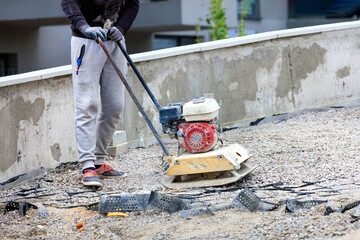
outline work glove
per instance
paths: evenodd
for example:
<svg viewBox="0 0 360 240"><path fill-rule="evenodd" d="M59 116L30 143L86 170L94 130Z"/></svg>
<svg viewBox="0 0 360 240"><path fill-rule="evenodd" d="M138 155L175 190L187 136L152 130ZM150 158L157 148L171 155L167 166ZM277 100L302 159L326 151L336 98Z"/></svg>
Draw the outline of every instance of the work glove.
<svg viewBox="0 0 360 240"><path fill-rule="evenodd" d="M108 33L108 37L112 40L116 42L118 42L122 40L123 38L123 36L119 29L115 27L111 27L111 28Z"/></svg>
<svg viewBox="0 0 360 240"><path fill-rule="evenodd" d="M79 29L86 37L92 38L97 42L98 42L98 38L99 36L102 41L106 41L107 37L107 33L106 30L105 30L100 27L96 27L84 26Z"/></svg>

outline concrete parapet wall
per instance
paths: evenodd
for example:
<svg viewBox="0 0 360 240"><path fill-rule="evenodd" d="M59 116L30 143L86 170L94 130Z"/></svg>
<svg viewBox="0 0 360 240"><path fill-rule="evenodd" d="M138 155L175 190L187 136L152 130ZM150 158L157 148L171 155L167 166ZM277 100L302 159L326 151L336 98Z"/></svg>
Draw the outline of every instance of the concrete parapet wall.
<svg viewBox="0 0 360 240"><path fill-rule="evenodd" d="M272 32L182 47L132 55L142 74L162 106L170 103L190 100L198 95L212 96L221 104L220 121L228 126L240 126L238 120L304 108L310 106L357 97L360 95L360 23L353 22ZM70 65L65 67L15 76L0 78L0 182L9 178L40 167L48 167L58 163L76 160L76 147L74 137L74 108ZM130 142L132 146L148 145L155 142L150 131L128 95L120 129L126 129L128 141L142 139L142 141ZM130 70L128 79L140 101L157 129L161 133L157 110L133 74Z"/></svg>
<svg viewBox="0 0 360 240"><path fill-rule="evenodd" d="M71 161L75 159L77 153L74 134L74 110L72 85L70 75L65 76L50 78L41 81L37 81L14 85L0 88L0 180L1 182L13 177L41 167L52 167L57 165L61 162Z"/></svg>

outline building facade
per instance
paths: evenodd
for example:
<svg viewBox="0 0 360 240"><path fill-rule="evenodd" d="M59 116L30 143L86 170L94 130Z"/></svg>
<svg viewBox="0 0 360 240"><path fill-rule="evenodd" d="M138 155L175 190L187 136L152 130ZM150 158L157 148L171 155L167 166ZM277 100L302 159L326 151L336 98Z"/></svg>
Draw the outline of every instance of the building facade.
<svg viewBox="0 0 360 240"><path fill-rule="evenodd" d="M245 20L246 30L247 34L251 34L270 31L293 28L318 25L357 20L360 13L360 0L238 0L238 17L241 18L241 7L242 5L246 13Z"/></svg>
<svg viewBox="0 0 360 240"><path fill-rule="evenodd" d="M60 0L0 0L0 77L20 73L60 66L70 64L70 45L71 33L68 21L65 17L60 5ZM316 1L310 0L223 0L223 6L227 17L228 37L239 37L240 18L245 18L246 35L276 30L338 22L357 20L360 7L360 0L320 0ZM206 20L209 16L210 0L140 0L141 4L139 13L131 29L125 36L129 53L136 53L196 43L195 38L200 38L204 41L209 41L209 25ZM201 26L201 31L195 31L195 25Z"/></svg>
<svg viewBox="0 0 360 240"><path fill-rule="evenodd" d="M71 33L68 21L65 17L58 0L0 0L0 76L15 74L70 64L70 45ZM210 0L176 0L154 1L147 0L141 2L140 10L131 30L125 35L129 53L135 53L194 43L195 35L195 24L200 24L205 28L209 27L205 20L209 12ZM224 0L223 5L226 10L227 24L230 28L237 28L236 0ZM206 40L206 34L202 37ZM200 23L199 18L203 19Z"/></svg>

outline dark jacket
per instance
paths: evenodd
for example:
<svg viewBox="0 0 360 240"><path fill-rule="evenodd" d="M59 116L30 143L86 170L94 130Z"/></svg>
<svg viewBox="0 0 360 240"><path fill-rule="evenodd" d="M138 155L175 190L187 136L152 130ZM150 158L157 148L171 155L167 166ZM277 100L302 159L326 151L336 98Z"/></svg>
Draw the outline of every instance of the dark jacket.
<svg viewBox="0 0 360 240"><path fill-rule="evenodd" d="M134 21L139 9L139 0L62 0L61 5L64 12L66 16L69 20L71 24L72 34L74 36L86 38L79 30L81 26L88 25L94 27L96 26L103 27L106 20L109 19L113 22L113 26L117 27L124 35L129 29Z"/></svg>

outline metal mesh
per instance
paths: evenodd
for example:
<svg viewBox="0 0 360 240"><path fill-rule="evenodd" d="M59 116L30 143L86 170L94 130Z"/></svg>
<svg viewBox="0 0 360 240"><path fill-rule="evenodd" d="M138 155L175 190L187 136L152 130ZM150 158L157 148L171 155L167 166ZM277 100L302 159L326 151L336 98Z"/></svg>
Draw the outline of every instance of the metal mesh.
<svg viewBox="0 0 360 240"><path fill-rule="evenodd" d="M10 203L9 201L5 207L5 213L11 211L15 210L19 210L20 217L21 216L25 216L27 211L31 208L38 209L38 207L30 203L26 202L13 202L11 201Z"/></svg>
<svg viewBox="0 0 360 240"><path fill-rule="evenodd" d="M121 195L105 196L100 198L100 205L99 209L100 213L105 214L109 212L116 212L123 211L127 212L136 211L157 210L164 211L171 213L176 212L180 210L187 209L187 202L179 198L155 192L151 192L150 194L127 194Z"/></svg>
<svg viewBox="0 0 360 240"><path fill-rule="evenodd" d="M200 208L202 209L197 209L181 210L179 211L182 217L186 219L190 217L196 216L200 214L212 214L212 215L214 214L212 210L211 212L211 209L207 208Z"/></svg>
<svg viewBox="0 0 360 240"><path fill-rule="evenodd" d="M346 211L356 207L359 205L360 205L360 201L357 201L346 205L345 206L340 208L339 211L339 212L344 213Z"/></svg>
<svg viewBox="0 0 360 240"><path fill-rule="evenodd" d="M247 189L243 189L245 190L241 190L240 192L235 198L232 203L233 206L243 211L252 212L256 211L259 204L260 200L254 193Z"/></svg>
<svg viewBox="0 0 360 240"><path fill-rule="evenodd" d="M5 207L5 213L11 211L20 209L19 208L19 202L8 202Z"/></svg>
<svg viewBox="0 0 360 240"><path fill-rule="evenodd" d="M180 210L187 209L187 205L185 201L179 198L156 192L151 192L149 199L148 206L148 210L154 209L155 210L165 211L171 213L172 213L176 212Z"/></svg>
<svg viewBox="0 0 360 240"><path fill-rule="evenodd" d="M232 206L246 212L265 211L270 211L275 209L279 206L276 204L270 203L262 200L256 196L253 192L246 188L246 189L241 190L237 196L235 198L232 203Z"/></svg>
<svg viewBox="0 0 360 240"><path fill-rule="evenodd" d="M320 204L327 203L327 201L319 200L315 200L305 201L301 202L293 199L286 201L286 211L295 212L300 209L309 209L315 206Z"/></svg>
<svg viewBox="0 0 360 240"><path fill-rule="evenodd" d="M101 214L105 214L109 212L115 212L124 211L128 212L135 211L144 211L146 210L149 197L149 194L126 194L122 195L106 196L100 198L100 206L99 210Z"/></svg>

